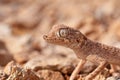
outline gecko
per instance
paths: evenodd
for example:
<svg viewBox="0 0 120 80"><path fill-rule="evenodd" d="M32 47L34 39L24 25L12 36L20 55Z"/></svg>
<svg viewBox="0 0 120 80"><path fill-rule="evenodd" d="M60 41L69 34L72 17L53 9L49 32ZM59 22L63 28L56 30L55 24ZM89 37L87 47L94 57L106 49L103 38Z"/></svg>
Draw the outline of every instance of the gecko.
<svg viewBox="0 0 120 80"><path fill-rule="evenodd" d="M79 73L86 61L90 61L99 66L95 69L95 70L85 77L85 80L92 80L97 74L101 72L101 70L103 70L108 63L113 65L117 65L120 66L120 49L116 47L103 44L89 39L83 34L78 30L76 29L74 29L70 27L63 24L57 24L59 25L54 25L48 34L44 35L43 36L44 40L48 42L49 43L57 45L61 45L62 46L67 47L73 50L78 58L80 59L80 61L75 69L72 73L70 77L70 80L74 80L77 74Z"/></svg>

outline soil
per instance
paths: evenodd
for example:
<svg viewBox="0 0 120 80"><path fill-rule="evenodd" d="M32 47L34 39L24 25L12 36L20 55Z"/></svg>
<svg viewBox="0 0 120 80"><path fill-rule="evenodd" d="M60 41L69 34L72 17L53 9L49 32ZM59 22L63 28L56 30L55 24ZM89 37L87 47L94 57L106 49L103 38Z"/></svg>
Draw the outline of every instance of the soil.
<svg viewBox="0 0 120 80"><path fill-rule="evenodd" d="M69 80L69 78L71 74L77 65L79 61L79 60L71 49L66 48L61 46L49 44L43 40L43 35L49 32L53 25L58 24L64 24L79 30L84 34L90 39L99 42L109 45L120 47L120 1L118 0L64 0L0 0L0 80ZM118 67L118 72L117 72L112 75L110 72L110 64L108 64L105 69L100 72L95 78L94 80L118 80L120 77L120 67ZM90 62L86 62L86 63L82 70L76 78L76 80L80 77L83 79L98 66Z"/></svg>

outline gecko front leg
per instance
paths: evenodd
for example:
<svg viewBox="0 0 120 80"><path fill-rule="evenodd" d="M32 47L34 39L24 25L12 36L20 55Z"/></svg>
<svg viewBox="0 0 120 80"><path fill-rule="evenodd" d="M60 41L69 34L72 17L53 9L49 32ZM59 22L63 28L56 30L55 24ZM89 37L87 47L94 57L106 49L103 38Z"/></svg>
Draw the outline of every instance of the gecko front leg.
<svg viewBox="0 0 120 80"><path fill-rule="evenodd" d="M110 72L113 76L118 77L120 77L120 72L119 74L120 68L120 67L114 64L110 64L111 67Z"/></svg>
<svg viewBox="0 0 120 80"><path fill-rule="evenodd" d="M80 71L84 65L86 61L87 60L83 60L81 59L78 64L77 66L70 77L70 80L74 80L77 75Z"/></svg>
<svg viewBox="0 0 120 80"><path fill-rule="evenodd" d="M104 61L102 62L101 62L99 66L92 72L87 76L86 75L85 80L91 80L97 75L102 71L100 70L103 70L107 64L107 63L108 62Z"/></svg>

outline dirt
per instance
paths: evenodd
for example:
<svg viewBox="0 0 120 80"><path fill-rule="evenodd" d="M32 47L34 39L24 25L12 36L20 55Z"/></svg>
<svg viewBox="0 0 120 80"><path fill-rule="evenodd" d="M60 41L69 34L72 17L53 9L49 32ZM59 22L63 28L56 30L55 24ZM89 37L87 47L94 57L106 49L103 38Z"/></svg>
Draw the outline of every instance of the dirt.
<svg viewBox="0 0 120 80"><path fill-rule="evenodd" d="M109 45L120 47L120 5L120 1L116 0L91 0L93 1L87 0L0 0L0 80L55 80L69 80L69 78L79 61L79 60L76 56L73 51L67 48L60 46L50 44L46 43L43 39L43 35L49 32L53 25L58 24L64 24L72 27L79 30L86 35L89 39L103 43ZM110 70L110 66L108 63L108 65L100 74L96 76L94 80L118 80L118 77L111 75ZM80 77L84 78L87 75L94 70L97 66L90 62L87 62L82 70L79 75L78 75L76 80ZM118 66L118 75L116 76L120 76L120 69Z"/></svg>

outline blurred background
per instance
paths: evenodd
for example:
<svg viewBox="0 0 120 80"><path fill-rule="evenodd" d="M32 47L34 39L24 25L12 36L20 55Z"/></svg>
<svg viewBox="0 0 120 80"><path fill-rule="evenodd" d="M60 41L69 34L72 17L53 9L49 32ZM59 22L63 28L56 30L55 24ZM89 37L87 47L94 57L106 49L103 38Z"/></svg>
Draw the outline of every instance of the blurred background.
<svg viewBox="0 0 120 80"><path fill-rule="evenodd" d="M43 39L43 35L49 32L53 25L58 24L64 24L79 30L84 34L90 39L96 41L106 44L119 47L120 45L120 1L118 0L0 0L0 67L1 65L0 70L4 70L4 68L10 61L14 61L23 67L28 67L36 72L37 71L43 70L42 74L45 70L52 71L52 75L56 75L57 74L53 72L56 71L60 73L59 75L60 79L56 78L52 79L50 76L50 80L64 80L68 80L70 75L77 64L79 60L77 58L73 51L67 48L60 46L50 44L46 43ZM87 74L91 71L92 71L95 66L91 63L85 64L91 68L82 70L85 75L85 70L87 70L86 73ZM107 75L102 75L102 78L99 80L104 80L106 76ZM46 80L49 80L49 79L43 77L46 75L41 76ZM92 65L92 67L90 66L88 65Z"/></svg>

